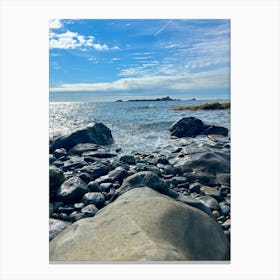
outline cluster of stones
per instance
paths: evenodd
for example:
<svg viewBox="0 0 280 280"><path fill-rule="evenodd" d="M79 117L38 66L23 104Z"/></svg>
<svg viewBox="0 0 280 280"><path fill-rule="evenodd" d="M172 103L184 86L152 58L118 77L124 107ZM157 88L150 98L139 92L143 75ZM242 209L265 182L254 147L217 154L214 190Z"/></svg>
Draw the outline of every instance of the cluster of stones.
<svg viewBox="0 0 280 280"><path fill-rule="evenodd" d="M202 150L195 153L189 153L187 146L183 145L168 154L163 151L157 151L153 153L142 153L136 152L130 155L122 154L121 149L112 150L105 146L111 144L113 140L109 129L102 124L98 124L89 129L89 128L55 140L50 147L50 155L49 159L50 167L50 240L52 240L71 224L83 219L98 216L101 210L112 204L126 193L134 189L144 187L152 189L173 199L201 210L219 225L226 236L230 239L230 151L228 143L219 142L214 145L204 146ZM94 139L98 135L98 140ZM175 131L174 127L171 131Z"/></svg>

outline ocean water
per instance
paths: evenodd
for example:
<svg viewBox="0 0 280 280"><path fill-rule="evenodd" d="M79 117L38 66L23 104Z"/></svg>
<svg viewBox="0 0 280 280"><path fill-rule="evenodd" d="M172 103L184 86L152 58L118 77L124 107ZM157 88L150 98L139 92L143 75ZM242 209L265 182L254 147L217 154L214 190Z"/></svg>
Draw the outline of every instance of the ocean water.
<svg viewBox="0 0 280 280"><path fill-rule="evenodd" d="M115 142L111 148L121 147L123 152L128 153L136 151L149 153L160 150L166 152L170 152L183 142L191 147L198 147L206 143L210 145L211 141L207 137L203 136L189 139L180 139L178 140L170 139L169 129L173 123L184 117L192 116L200 119L207 124L211 124L226 127L230 130L230 110L189 111L177 111L169 109L173 106L177 106L198 105L203 103L216 101L221 102L226 102L230 100L220 100L201 100L179 101L148 101L126 102L88 102L85 100L82 102L50 102L49 107L49 129L50 139L60 136L84 127L94 122L101 122L110 128Z"/></svg>

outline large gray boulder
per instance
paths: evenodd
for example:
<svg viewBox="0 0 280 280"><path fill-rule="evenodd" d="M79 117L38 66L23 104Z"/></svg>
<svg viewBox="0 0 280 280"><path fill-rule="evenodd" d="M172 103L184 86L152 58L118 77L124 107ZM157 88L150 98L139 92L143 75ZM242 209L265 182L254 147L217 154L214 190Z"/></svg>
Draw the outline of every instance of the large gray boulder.
<svg viewBox="0 0 280 280"><path fill-rule="evenodd" d="M97 213L95 217L83 219L74 223L51 241L49 249L50 261L214 261L229 260L229 242L218 224L201 211L159 193L146 187L130 190Z"/></svg>
<svg viewBox="0 0 280 280"><path fill-rule="evenodd" d="M50 146L50 151L51 153L55 151L55 150L59 148L63 148L67 150L69 150L74 147L78 144L85 143L91 143L101 145L109 145L113 143L113 139L111 134L111 130L102 123L94 123L94 124L83 129L74 132L64 136L58 138L53 141Z"/></svg>
<svg viewBox="0 0 280 280"><path fill-rule="evenodd" d="M203 135L216 134L226 136L228 135L228 129L226 128L212 125L208 125L204 124L201 120L194 117L187 117L181 119L175 123L174 123L170 129L171 135L179 138L186 137L195 137L198 135Z"/></svg>
<svg viewBox="0 0 280 280"><path fill-rule="evenodd" d="M57 219L49 218L49 241L50 241L60 233L67 228L70 224L68 222Z"/></svg>

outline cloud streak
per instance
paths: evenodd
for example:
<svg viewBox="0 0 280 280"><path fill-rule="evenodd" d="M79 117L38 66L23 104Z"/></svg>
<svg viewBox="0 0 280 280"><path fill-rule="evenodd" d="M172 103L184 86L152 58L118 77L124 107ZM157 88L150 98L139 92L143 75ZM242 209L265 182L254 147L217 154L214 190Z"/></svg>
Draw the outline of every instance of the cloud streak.
<svg viewBox="0 0 280 280"><path fill-rule="evenodd" d="M62 84L60 87L50 88L50 92L77 91L106 92L115 91L123 91L152 90L157 90L158 88L162 88L166 90L179 90L202 89L229 88L229 68L224 68L222 69L197 73L188 73L180 75L166 76L149 76L133 78L125 78L114 81L110 83L86 83L66 84Z"/></svg>
<svg viewBox="0 0 280 280"><path fill-rule="evenodd" d="M158 36L172 21L174 19L170 19L167 23L156 32L154 33L154 37Z"/></svg>

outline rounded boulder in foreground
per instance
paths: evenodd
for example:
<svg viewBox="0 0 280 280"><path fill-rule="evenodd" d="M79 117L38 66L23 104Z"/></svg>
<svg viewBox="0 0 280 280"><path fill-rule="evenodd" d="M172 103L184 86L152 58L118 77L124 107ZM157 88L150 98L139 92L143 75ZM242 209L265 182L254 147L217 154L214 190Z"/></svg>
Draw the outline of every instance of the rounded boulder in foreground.
<svg viewBox="0 0 280 280"><path fill-rule="evenodd" d="M73 224L58 236L50 242L50 261L56 261L206 261L229 260L229 242L222 229L216 222L201 211L185 204L174 200L147 187L129 190L118 199L101 210L96 216L78 221Z"/></svg>

